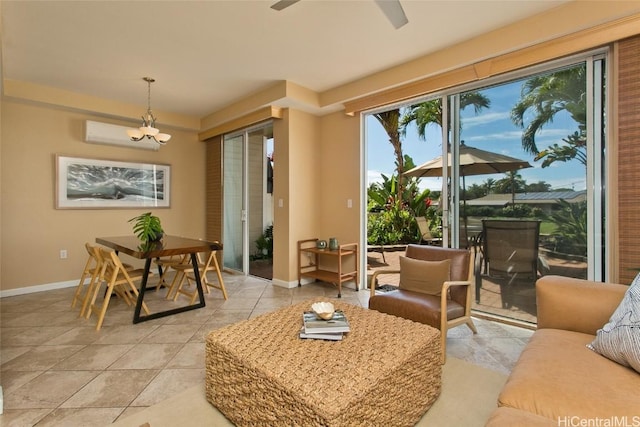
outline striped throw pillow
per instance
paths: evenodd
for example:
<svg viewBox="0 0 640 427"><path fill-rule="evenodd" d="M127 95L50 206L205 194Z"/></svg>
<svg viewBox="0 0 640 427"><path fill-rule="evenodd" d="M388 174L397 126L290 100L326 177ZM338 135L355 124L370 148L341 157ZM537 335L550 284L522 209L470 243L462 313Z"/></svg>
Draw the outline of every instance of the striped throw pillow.
<svg viewBox="0 0 640 427"><path fill-rule="evenodd" d="M598 330L595 340L586 347L624 366L630 367L640 373L640 274L638 274L626 292L620 304L611 317L609 321L603 328Z"/></svg>

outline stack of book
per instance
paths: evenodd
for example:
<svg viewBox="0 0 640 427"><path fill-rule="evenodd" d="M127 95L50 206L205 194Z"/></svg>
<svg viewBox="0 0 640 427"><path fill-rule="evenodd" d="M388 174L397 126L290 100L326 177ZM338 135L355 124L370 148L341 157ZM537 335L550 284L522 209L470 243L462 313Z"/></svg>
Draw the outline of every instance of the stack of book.
<svg viewBox="0 0 640 427"><path fill-rule="evenodd" d="M328 320L323 320L317 317L313 311L307 311L303 313L303 326L300 332L300 338L307 339L316 339L338 341L343 339L344 334L350 331L349 323L344 313L337 309L334 313L332 318Z"/></svg>

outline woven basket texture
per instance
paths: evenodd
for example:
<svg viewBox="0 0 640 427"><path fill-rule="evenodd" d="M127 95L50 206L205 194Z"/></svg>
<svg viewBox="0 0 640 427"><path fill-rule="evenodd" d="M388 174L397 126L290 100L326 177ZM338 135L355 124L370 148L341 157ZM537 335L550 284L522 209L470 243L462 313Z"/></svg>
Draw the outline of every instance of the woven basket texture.
<svg viewBox="0 0 640 427"><path fill-rule="evenodd" d="M323 300L316 298L210 332L206 341L206 395L208 400L236 425L269 426L281 425L294 426L412 426L419 420L440 394L441 378L439 331L432 327L341 302L332 301L337 308L344 311L350 323L351 331L340 341L302 340L298 336L302 323L302 312L310 309L312 303Z"/></svg>

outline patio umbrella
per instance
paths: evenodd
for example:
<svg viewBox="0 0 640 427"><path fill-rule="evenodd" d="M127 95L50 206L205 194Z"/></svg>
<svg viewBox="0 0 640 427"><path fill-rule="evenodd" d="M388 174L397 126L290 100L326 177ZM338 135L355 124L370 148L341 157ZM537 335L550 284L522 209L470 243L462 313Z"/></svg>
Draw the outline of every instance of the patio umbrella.
<svg viewBox="0 0 640 427"><path fill-rule="evenodd" d="M468 146L461 142L459 150L460 168L460 175L463 181L463 194L466 190L465 177L468 176L501 173L504 173L532 167L527 161L504 155ZM443 165L442 156L437 157L403 173L404 177L413 177L417 178L426 177L442 177ZM463 209L465 224L465 235L467 231L466 208L466 200L463 199ZM451 168L451 156L449 153L448 161L449 175Z"/></svg>
<svg viewBox="0 0 640 427"><path fill-rule="evenodd" d="M461 177L487 174L504 173L521 169L532 167L527 161L468 146L463 143L459 147L460 167L460 173ZM403 175L407 177L441 177L443 167L442 156L439 156L429 161L406 171ZM451 160L449 153L449 159L448 166L450 172Z"/></svg>

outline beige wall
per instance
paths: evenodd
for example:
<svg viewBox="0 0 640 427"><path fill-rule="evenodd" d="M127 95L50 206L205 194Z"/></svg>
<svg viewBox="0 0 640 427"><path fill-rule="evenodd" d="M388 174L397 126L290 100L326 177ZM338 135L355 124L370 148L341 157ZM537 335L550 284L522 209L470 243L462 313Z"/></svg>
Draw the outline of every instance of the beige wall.
<svg viewBox="0 0 640 427"><path fill-rule="evenodd" d="M319 163L321 167L319 179L321 183L320 189L319 224L320 237L327 239L331 237L337 237L340 243L359 243L362 222L361 220L360 187L366 183L361 183L360 165L361 161L360 118L347 116L342 113L335 113L323 117L321 129L322 141L320 147ZM348 200L351 200L352 207L348 209Z"/></svg>
<svg viewBox="0 0 640 427"><path fill-rule="evenodd" d="M273 277L275 283L290 287L297 279L297 241L316 237L320 228L319 222L321 205L319 196L321 185L319 180L322 167L320 156L320 118L298 110L288 109L283 112L283 119L274 121L274 266Z"/></svg>
<svg viewBox="0 0 640 427"><path fill-rule="evenodd" d="M359 242L360 236L361 218L359 197L360 191L360 129L359 118L346 116L340 112L319 118L307 113L292 109L284 111L283 119L274 121L274 155L275 159L274 188L274 282L286 286L291 286L297 282L297 267L298 263L297 244L299 240L317 238L327 240L334 236L342 243ZM352 200L352 208L347 208L347 199ZM284 206L278 206L281 198Z"/></svg>
<svg viewBox="0 0 640 427"><path fill-rule="evenodd" d="M83 143L83 122L88 119L105 122L110 120L90 115L6 100L2 102L2 121L0 155L1 160L0 175L2 202L1 244L2 252L0 289L4 291L37 285L49 285L78 279L87 257L83 246L85 242L93 242L95 237L131 234L131 225L126 220L149 209L58 210L54 208L55 173L55 154L70 156L151 163L171 164L172 190L171 208L153 210L162 220L167 233L204 238L204 143L199 142L195 131L191 132L167 129L172 135L170 143L158 151L151 151ZM68 250L68 258L63 260L58 257L61 249ZM132 124L110 121L115 124L128 125Z"/></svg>

